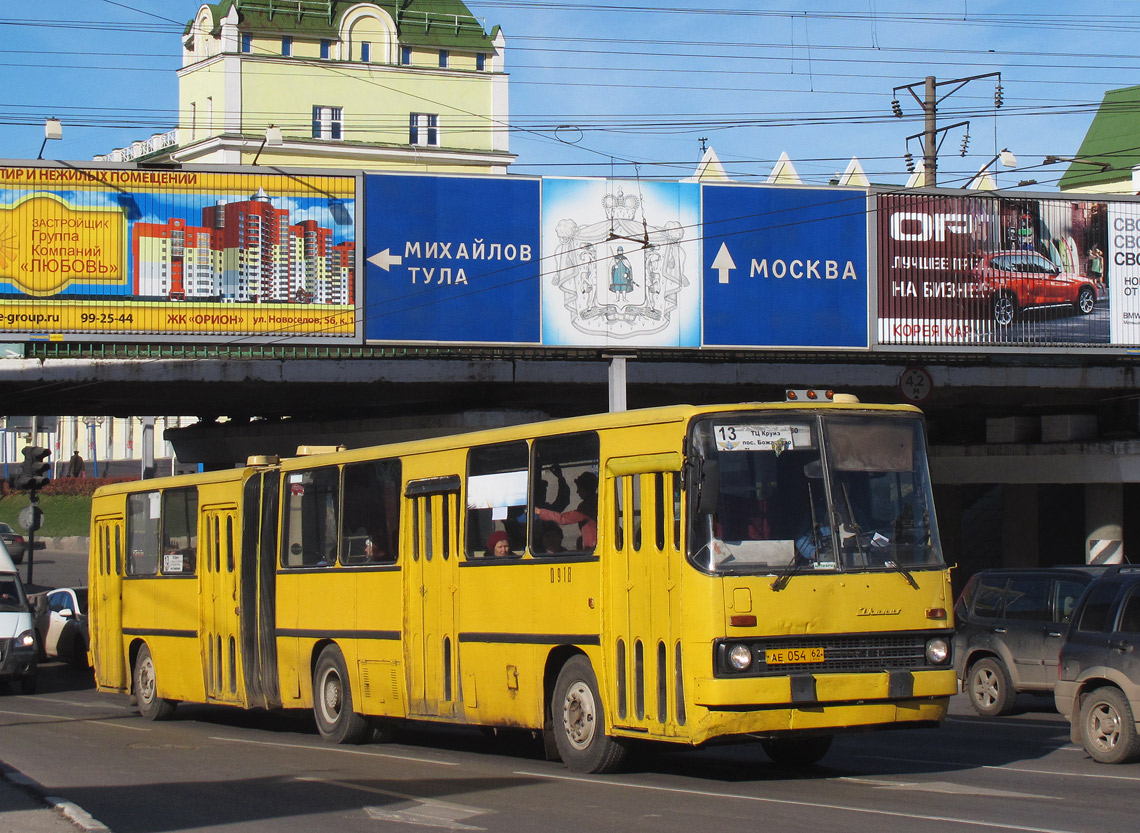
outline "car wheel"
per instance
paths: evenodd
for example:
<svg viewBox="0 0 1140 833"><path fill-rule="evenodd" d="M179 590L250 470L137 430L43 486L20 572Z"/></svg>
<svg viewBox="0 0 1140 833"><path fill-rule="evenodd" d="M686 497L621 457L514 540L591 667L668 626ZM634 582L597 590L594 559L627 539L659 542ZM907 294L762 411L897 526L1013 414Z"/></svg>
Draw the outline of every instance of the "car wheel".
<svg viewBox="0 0 1140 833"><path fill-rule="evenodd" d="M1092 313L1096 302L1094 292L1090 287L1082 287L1079 293L1075 306L1078 313L1084 315Z"/></svg>
<svg viewBox="0 0 1140 833"><path fill-rule="evenodd" d="M1130 762L1140 757L1140 737L1137 733L1132 712L1127 699L1118 688L1107 686L1092 691L1082 699L1080 714L1082 741L1085 749L1093 759L1101 763L1116 764Z"/></svg>
<svg viewBox="0 0 1140 833"><path fill-rule="evenodd" d="M623 741L607 735L605 716L595 675L586 656L578 655L569 659L559 672L550 703L553 731L559 756L567 767L575 772L596 773L612 772L620 766L627 753L627 746Z"/></svg>
<svg viewBox="0 0 1140 833"><path fill-rule="evenodd" d="M822 736L810 736L798 738L784 738L762 739L761 745L767 755L774 763L791 766L804 766L816 763L828 752L832 744L833 737L829 735Z"/></svg>
<svg viewBox="0 0 1140 833"><path fill-rule="evenodd" d="M147 720L164 720L172 717L175 707L175 702L158 696L158 691L155 665L147 645L143 645L137 654L133 675L133 689L140 714Z"/></svg>
<svg viewBox="0 0 1140 833"><path fill-rule="evenodd" d="M372 732L372 726L364 716L353 711L353 700L346 665L340 650L335 645L328 645L319 655L313 676L313 707L318 730L325 740L339 744L358 744L369 738Z"/></svg>
<svg viewBox="0 0 1140 833"><path fill-rule="evenodd" d="M993 315L995 323L1001 326L1008 326L1012 324L1017 313L1017 303L1015 297L1008 293L1003 292L994 299L993 306Z"/></svg>
<svg viewBox="0 0 1140 833"><path fill-rule="evenodd" d="M38 682L38 674L32 674L21 677L20 684L20 690L22 695L32 695L36 693Z"/></svg>
<svg viewBox="0 0 1140 833"><path fill-rule="evenodd" d="M968 692L972 706L980 714L986 716L998 716L1009 714L1013 709L1016 696L1008 671L999 660L992 658L984 658L971 665L968 677Z"/></svg>
<svg viewBox="0 0 1140 833"><path fill-rule="evenodd" d="M70 663L73 668L82 671L86 670L90 667L88 661L86 640L82 636L77 634L73 642L72 653L70 659Z"/></svg>

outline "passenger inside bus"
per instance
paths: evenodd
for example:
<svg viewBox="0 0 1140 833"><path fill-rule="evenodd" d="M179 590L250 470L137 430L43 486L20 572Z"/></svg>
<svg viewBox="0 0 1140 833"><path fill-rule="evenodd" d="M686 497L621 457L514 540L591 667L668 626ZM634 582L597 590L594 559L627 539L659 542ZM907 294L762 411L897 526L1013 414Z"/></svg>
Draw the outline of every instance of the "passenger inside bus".
<svg viewBox="0 0 1140 833"><path fill-rule="evenodd" d="M507 532L500 530L491 533L487 540L487 547L483 557L492 558L517 557L519 556L511 550L509 536Z"/></svg>

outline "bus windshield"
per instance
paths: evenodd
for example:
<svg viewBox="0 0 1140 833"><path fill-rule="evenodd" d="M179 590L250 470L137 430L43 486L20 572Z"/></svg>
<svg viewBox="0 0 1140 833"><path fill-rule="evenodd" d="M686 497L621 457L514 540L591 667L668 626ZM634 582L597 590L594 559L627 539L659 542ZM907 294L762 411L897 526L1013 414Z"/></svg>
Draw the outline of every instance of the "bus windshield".
<svg viewBox="0 0 1140 833"><path fill-rule="evenodd" d="M690 561L705 571L783 575L792 572L934 569L943 567L934 514L922 422L919 418L838 413L812 414L790 412L780 415L721 415L697 421L693 426L690 465Z"/></svg>

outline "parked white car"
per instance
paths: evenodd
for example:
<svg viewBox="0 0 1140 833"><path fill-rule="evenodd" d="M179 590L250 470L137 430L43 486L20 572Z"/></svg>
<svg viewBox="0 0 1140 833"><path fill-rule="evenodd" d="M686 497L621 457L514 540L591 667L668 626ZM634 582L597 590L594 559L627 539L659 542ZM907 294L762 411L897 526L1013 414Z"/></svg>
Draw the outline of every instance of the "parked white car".
<svg viewBox="0 0 1140 833"><path fill-rule="evenodd" d="M87 614L88 590L84 587L61 588L47 592L42 600L37 602L35 621L41 652L41 658L57 658L68 662L78 668L87 669L89 641Z"/></svg>
<svg viewBox="0 0 1140 833"><path fill-rule="evenodd" d="M0 684L19 681L22 694L31 694L35 692L37 683L37 641L31 609L28 599L12 558L0 539Z"/></svg>

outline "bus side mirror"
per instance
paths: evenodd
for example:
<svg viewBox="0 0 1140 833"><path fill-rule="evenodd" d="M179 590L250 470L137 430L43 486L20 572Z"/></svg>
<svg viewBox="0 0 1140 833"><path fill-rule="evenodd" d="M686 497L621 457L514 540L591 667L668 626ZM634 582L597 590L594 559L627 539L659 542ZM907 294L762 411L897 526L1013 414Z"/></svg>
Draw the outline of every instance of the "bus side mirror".
<svg viewBox="0 0 1140 833"><path fill-rule="evenodd" d="M719 462L715 460L701 459L698 464L697 481L698 494L697 505L697 513L702 514L714 514L719 498Z"/></svg>

